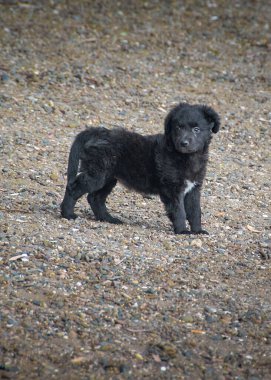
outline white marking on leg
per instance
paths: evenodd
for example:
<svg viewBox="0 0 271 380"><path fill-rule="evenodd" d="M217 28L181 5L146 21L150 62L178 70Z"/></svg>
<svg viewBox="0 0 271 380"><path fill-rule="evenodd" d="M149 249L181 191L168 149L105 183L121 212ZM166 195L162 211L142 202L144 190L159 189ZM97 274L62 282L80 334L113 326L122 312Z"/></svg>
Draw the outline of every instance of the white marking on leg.
<svg viewBox="0 0 271 380"><path fill-rule="evenodd" d="M186 188L185 186L184 195L185 195L189 192L195 187L196 183L197 182L192 182L189 180L185 180Z"/></svg>

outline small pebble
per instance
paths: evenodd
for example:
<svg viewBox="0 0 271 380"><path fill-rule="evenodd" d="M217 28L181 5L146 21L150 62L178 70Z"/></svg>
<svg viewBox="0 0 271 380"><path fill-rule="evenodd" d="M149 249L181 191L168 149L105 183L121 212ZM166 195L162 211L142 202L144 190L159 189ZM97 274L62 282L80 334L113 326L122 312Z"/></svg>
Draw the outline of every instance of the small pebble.
<svg viewBox="0 0 271 380"><path fill-rule="evenodd" d="M9 80L9 76L5 73L1 74L0 78L2 82L7 82Z"/></svg>
<svg viewBox="0 0 271 380"><path fill-rule="evenodd" d="M217 313L217 309L214 307L209 306L205 306L204 308L204 312L205 311L212 314Z"/></svg>
<svg viewBox="0 0 271 380"><path fill-rule="evenodd" d="M196 247L201 248L203 243L201 239L193 239L190 244L192 246Z"/></svg>

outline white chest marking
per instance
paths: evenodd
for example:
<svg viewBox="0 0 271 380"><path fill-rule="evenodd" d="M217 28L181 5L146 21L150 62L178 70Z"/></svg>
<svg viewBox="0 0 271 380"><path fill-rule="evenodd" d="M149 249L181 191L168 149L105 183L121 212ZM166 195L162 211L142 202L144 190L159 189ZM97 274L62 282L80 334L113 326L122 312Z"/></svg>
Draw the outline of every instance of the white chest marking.
<svg viewBox="0 0 271 380"><path fill-rule="evenodd" d="M185 180L186 187L185 187L184 191L184 195L185 195L193 189L196 184L196 182L192 182L188 180Z"/></svg>

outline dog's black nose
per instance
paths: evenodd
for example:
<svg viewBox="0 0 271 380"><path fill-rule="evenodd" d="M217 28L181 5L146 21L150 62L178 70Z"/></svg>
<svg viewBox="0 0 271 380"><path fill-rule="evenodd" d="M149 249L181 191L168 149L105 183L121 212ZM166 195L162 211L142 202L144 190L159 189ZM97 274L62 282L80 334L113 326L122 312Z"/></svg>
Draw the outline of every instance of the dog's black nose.
<svg viewBox="0 0 271 380"><path fill-rule="evenodd" d="M181 141L181 146L183 147L187 147L189 144L190 143L186 140L182 140L184 141Z"/></svg>

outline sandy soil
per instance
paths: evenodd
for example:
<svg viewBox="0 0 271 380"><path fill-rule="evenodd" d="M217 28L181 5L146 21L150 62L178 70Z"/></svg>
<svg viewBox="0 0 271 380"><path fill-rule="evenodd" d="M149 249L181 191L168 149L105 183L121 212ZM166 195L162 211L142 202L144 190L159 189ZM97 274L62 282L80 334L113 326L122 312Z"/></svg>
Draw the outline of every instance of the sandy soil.
<svg viewBox="0 0 271 380"><path fill-rule="evenodd" d="M0 5L0 61L1 189L0 320L0 379L211 379L270 380L271 368L270 212L270 156L271 88L270 31L271 9L268 1L139 1L31 1L1 0ZM68 152L74 136L87 125L122 126L141 133L157 133L162 131L164 118L169 109L180 101L210 104L222 117L222 129L213 139L207 176L203 191L203 219L210 236L175 236L158 198L145 198L118 185L108 201L109 209L125 221L125 225L115 226L95 221L85 199L78 203L76 222L60 219L59 206L64 193Z"/></svg>

